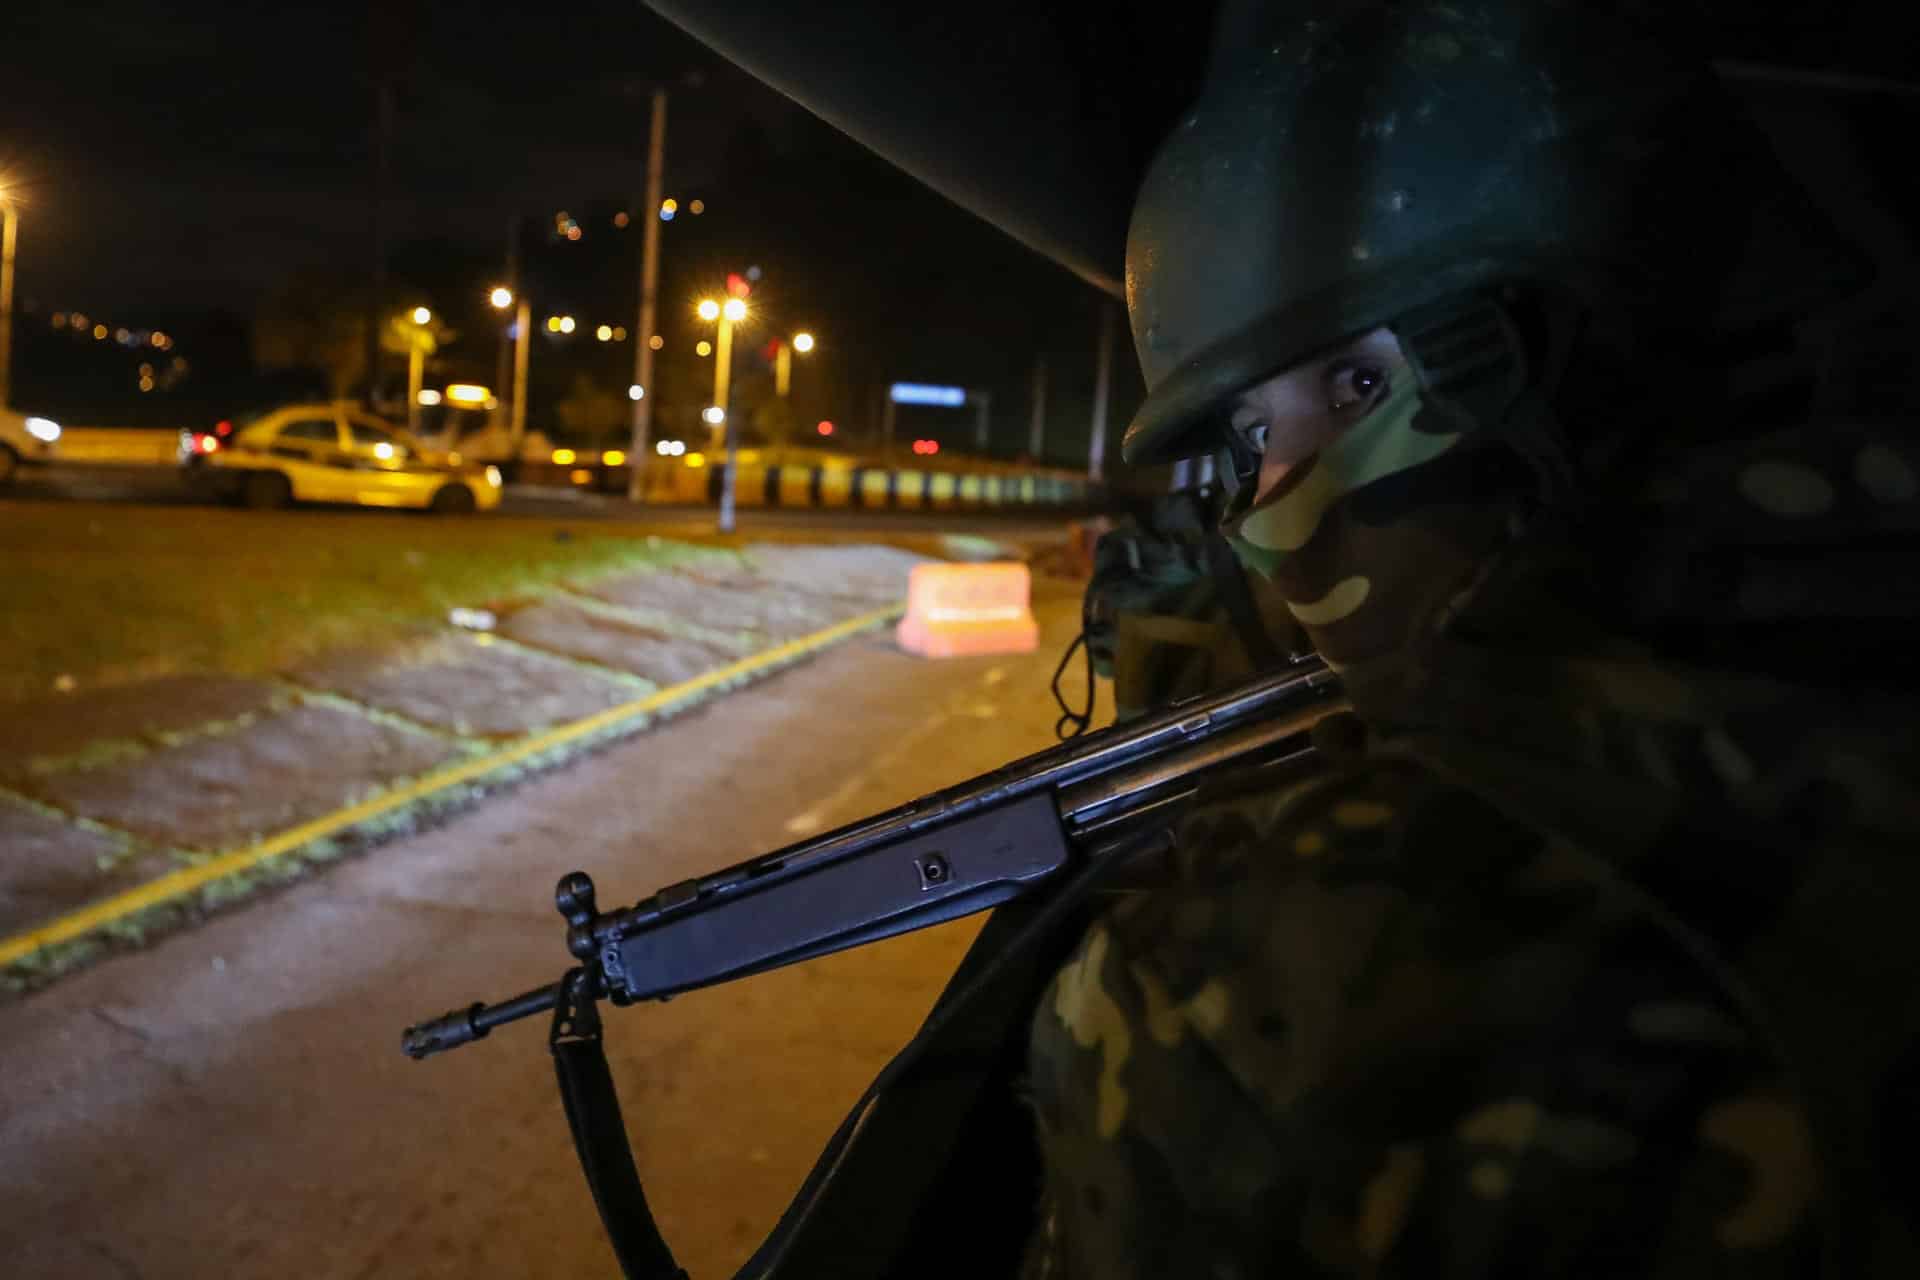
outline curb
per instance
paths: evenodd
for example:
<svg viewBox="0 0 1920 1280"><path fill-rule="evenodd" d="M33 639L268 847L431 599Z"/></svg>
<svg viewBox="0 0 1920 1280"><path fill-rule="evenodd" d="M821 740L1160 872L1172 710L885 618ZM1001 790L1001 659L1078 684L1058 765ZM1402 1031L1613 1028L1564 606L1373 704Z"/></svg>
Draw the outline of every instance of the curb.
<svg viewBox="0 0 1920 1280"><path fill-rule="evenodd" d="M55 947L78 942L153 909L172 905L204 889L456 787L468 785L562 747L597 738L655 716L672 713L714 689L746 681L901 616L902 604L875 610L576 721L545 730L492 753L446 766L394 789L192 866L178 868L133 889L79 908L46 923L0 939L0 969L9 968Z"/></svg>

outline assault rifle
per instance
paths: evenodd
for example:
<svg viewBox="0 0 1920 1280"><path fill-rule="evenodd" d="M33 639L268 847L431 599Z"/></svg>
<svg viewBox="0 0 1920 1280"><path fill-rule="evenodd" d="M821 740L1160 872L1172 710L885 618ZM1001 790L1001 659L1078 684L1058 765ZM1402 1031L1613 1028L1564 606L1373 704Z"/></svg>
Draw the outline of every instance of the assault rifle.
<svg viewBox="0 0 1920 1280"><path fill-rule="evenodd" d="M1166 849L1173 822L1202 787L1226 775L1269 774L1276 782L1312 767L1311 727L1344 704L1338 678L1311 655L1228 688L1068 742L867 819L657 892L628 908L601 912L592 878L577 870L559 880L555 904L567 923L566 947L578 964L559 981L495 1004L476 1003L406 1029L404 1053L419 1059L478 1040L505 1023L550 1011L563 1097L581 1160L621 1262L630 1277L681 1276L654 1228L639 1187L601 1049L597 999L619 1006L683 993L912 931L1025 898L1044 902L1079 884L1107 886L1145 850ZM807 1185L824 1182L864 1108L910 1053L903 1052L844 1126ZM951 987L916 1041L927 1039L948 1009L962 1004ZM1006 955L990 955L971 984L977 989L1005 966ZM805 1187L775 1238L791 1227L810 1190Z"/></svg>

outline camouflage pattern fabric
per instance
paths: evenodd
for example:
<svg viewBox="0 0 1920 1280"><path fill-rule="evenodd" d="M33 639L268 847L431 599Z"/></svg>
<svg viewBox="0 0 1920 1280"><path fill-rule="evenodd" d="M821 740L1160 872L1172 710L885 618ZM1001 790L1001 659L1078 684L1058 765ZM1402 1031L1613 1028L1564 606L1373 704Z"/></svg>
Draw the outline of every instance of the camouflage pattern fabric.
<svg viewBox="0 0 1920 1280"><path fill-rule="evenodd" d="M1388 396L1360 421L1290 472L1272 492L1256 501L1244 489L1222 528L1240 559L1275 591L1324 659L1337 668L1398 651L1502 534L1507 523L1508 503L1482 501L1474 472L1502 459L1501 452L1474 443L1426 402L1411 370L1396 369Z"/></svg>
<svg viewBox="0 0 1920 1280"><path fill-rule="evenodd" d="M1218 545L1219 494L1209 490L1181 490L1162 497L1103 536L1097 545L1083 616L1089 659L1096 674L1112 679L1118 721L1132 719L1176 699L1210 690L1252 673L1258 663L1245 628L1257 626L1268 648L1284 654L1305 644L1279 593L1261 577L1245 574L1250 619L1234 618L1212 544Z"/></svg>
<svg viewBox="0 0 1920 1280"><path fill-rule="evenodd" d="M1920 935L1920 704L1906 660L1920 634L1920 454L1903 431L1839 425L1688 450L1650 463L1607 520L1514 547L1405 652L1348 669L1349 689L1369 728L1365 749L1292 792L1216 795L1185 824L1174 882L1128 899L1093 926L1034 1014L1030 1082L1047 1177L1042 1227L1029 1261L1032 1277L1331 1275L1920 1276Z"/></svg>

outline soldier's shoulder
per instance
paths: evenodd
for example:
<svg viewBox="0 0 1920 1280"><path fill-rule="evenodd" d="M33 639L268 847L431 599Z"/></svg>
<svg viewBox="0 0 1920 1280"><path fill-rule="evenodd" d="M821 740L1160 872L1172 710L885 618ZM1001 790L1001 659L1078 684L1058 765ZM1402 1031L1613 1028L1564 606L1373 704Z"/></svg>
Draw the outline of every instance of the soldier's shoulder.
<svg viewBox="0 0 1920 1280"><path fill-rule="evenodd" d="M1691 519L1799 534L1842 525L1872 528L1920 521L1920 444L1915 437L1914 422L1887 417L1845 416L1816 419L1724 440L1688 444L1658 456L1641 472L1640 497L1657 506L1685 507Z"/></svg>
<svg viewBox="0 0 1920 1280"><path fill-rule="evenodd" d="M1479 878L1490 863L1530 854L1541 847L1541 837L1474 793L1444 779L1418 760L1407 757L1354 755L1315 777L1277 785L1249 776L1205 792L1178 832L1179 864L1184 880L1197 885L1212 879L1252 877L1285 880L1300 876L1422 878L1439 868L1433 860L1444 847L1446 876Z"/></svg>

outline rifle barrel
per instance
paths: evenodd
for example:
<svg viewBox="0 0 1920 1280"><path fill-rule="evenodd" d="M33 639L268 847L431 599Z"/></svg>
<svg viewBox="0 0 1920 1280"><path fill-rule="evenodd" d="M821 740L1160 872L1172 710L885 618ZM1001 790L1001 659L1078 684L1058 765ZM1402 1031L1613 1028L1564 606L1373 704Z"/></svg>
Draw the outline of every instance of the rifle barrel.
<svg viewBox="0 0 1920 1280"><path fill-rule="evenodd" d="M417 1060L483 1038L496 1026L554 1009L559 1000L561 984L556 982L495 1004L476 1003L465 1008L451 1011L426 1023L409 1027L403 1034L403 1053Z"/></svg>

